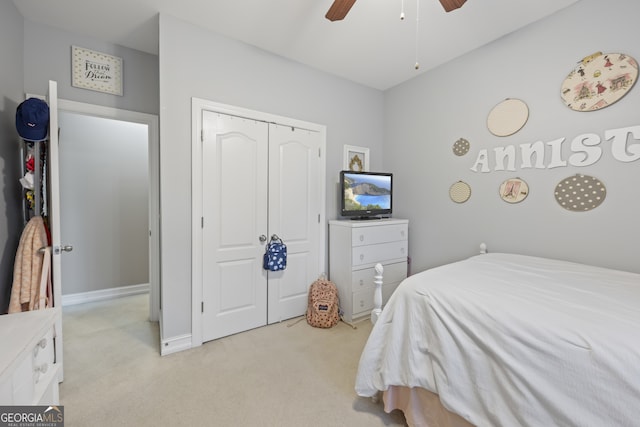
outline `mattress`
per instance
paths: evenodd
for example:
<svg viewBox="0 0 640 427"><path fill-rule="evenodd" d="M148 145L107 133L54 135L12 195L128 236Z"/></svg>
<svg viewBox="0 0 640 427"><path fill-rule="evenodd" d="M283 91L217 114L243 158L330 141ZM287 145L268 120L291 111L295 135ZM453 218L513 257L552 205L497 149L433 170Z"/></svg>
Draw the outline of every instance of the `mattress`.
<svg viewBox="0 0 640 427"><path fill-rule="evenodd" d="M407 278L395 291L374 327L361 356L355 387L359 396L371 396L392 386L419 387L438 394L444 407L476 426L638 426L640 401L640 274L524 255L491 253L428 270Z"/></svg>

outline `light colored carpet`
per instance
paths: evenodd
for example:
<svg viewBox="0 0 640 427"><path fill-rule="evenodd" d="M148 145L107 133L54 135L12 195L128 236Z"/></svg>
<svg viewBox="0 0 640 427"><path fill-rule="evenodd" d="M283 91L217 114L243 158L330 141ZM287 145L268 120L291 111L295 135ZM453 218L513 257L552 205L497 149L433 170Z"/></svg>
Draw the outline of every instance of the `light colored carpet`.
<svg viewBox="0 0 640 427"><path fill-rule="evenodd" d="M162 357L159 353L159 329L157 323L148 322L148 295L139 295L109 301L72 306L63 308L64 354L65 381L60 385L60 399L65 411L65 426L278 426L347 426L351 427L406 426L403 415L398 410L386 415L380 403L374 404L371 399L359 398L354 391L354 381L360 354L371 329L370 321L358 322L355 330L342 322L329 330L312 328L303 320L292 326L293 321L282 322L206 343L201 347Z"/></svg>

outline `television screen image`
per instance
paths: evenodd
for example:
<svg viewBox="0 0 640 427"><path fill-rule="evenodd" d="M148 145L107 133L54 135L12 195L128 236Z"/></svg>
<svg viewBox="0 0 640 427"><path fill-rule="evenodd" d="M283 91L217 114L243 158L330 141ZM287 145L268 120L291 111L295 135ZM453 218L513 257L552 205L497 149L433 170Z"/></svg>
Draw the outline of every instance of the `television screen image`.
<svg viewBox="0 0 640 427"><path fill-rule="evenodd" d="M392 173L364 172L359 172L341 171L341 178L342 195L341 212L343 216L352 216L369 217L380 215L391 214L392 206Z"/></svg>

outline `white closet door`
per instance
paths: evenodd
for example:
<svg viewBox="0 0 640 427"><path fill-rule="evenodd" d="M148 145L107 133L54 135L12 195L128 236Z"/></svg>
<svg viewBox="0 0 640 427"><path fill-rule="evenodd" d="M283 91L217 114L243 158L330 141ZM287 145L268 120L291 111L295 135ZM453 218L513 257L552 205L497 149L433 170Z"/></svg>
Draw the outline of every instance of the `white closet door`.
<svg viewBox="0 0 640 427"><path fill-rule="evenodd" d="M321 270L319 249L321 244L322 231L320 221L320 209L322 197L321 176L321 158L320 153L321 135L317 132L272 123L269 127L269 233L279 235L287 245L288 259L285 271L268 272L268 324L305 314L307 306L307 293L310 285L318 276Z"/></svg>
<svg viewBox="0 0 640 427"><path fill-rule="evenodd" d="M58 109L57 81L49 81L46 99L49 106L49 118L48 171L48 189L49 193L48 202L48 212L52 249L52 257L51 262L52 274L53 302L55 307L62 307L62 268L61 255L72 248L65 244L61 236L59 168ZM55 344L56 360L60 367L58 379L61 383L64 379L63 362L63 339L62 316L57 314L55 330L56 330Z"/></svg>
<svg viewBox="0 0 640 427"><path fill-rule="evenodd" d="M268 125L263 122L206 111L203 111L202 166L202 206L203 212L202 265L203 318L202 328L203 342L265 325L267 317L267 275L261 264L264 246L259 237L267 234L267 179Z"/></svg>

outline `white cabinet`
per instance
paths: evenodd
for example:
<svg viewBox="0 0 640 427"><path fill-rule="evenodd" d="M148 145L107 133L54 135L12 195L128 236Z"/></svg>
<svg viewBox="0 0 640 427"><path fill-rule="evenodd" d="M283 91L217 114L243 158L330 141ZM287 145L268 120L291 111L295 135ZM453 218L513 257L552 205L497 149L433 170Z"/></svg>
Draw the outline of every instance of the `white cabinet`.
<svg viewBox="0 0 640 427"><path fill-rule="evenodd" d="M0 405L59 405L59 364L55 361L54 326L60 314L60 308L47 309L8 314L0 316L0 387Z"/></svg>
<svg viewBox="0 0 640 427"><path fill-rule="evenodd" d="M374 305L374 287L375 265L380 262L384 268L384 281L382 289L383 306L397 286L407 275L408 237L408 220L398 219L381 219L377 220L335 220L329 222L329 276L338 288L341 308L344 320L349 321L370 315Z"/></svg>

